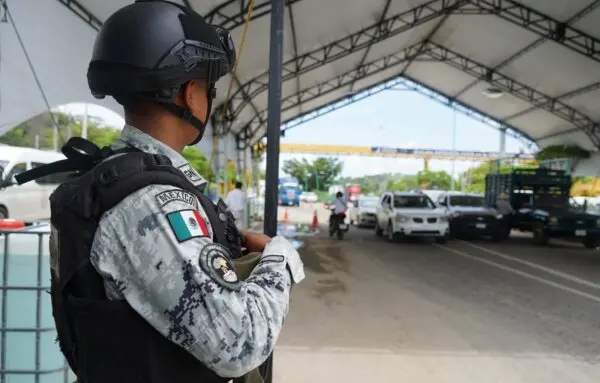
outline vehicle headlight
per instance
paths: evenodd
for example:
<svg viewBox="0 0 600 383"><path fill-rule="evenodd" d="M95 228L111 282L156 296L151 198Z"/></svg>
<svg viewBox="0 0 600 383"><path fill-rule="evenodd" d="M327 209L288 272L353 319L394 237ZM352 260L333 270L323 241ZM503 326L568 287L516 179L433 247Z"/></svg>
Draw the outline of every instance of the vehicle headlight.
<svg viewBox="0 0 600 383"><path fill-rule="evenodd" d="M455 218L461 216L461 213L457 212L453 212L450 214L450 218Z"/></svg>
<svg viewBox="0 0 600 383"><path fill-rule="evenodd" d="M409 217L401 215L396 215L395 220L396 218L396 222L405 222L409 221Z"/></svg>
<svg viewBox="0 0 600 383"><path fill-rule="evenodd" d="M496 217L496 219L502 219L503 217L503 215L501 214L497 214Z"/></svg>
<svg viewBox="0 0 600 383"><path fill-rule="evenodd" d="M551 215L548 219L549 224L557 224L558 222L558 218L556 217L552 217Z"/></svg>
<svg viewBox="0 0 600 383"><path fill-rule="evenodd" d="M448 217L444 216L440 216L439 218L439 222L446 222L448 221Z"/></svg>

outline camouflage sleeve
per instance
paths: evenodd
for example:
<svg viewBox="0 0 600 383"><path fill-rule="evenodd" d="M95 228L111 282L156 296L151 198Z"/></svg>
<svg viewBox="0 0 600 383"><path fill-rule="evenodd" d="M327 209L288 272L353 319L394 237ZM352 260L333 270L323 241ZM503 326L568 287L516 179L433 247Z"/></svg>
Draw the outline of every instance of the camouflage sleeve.
<svg viewBox="0 0 600 383"><path fill-rule="evenodd" d="M268 245L261 260L248 279L239 281L227 249L212 242L212 229L204 212L195 196L182 190L162 185L151 185L129 196L102 218L92 249L92 262L107 282L107 294L114 299L123 298L156 329L170 340L180 345L219 375L225 377L240 376L262 364L272 351L288 310L290 286L293 280L298 282L304 277L302 263L297 252L286 239L277 237Z"/></svg>

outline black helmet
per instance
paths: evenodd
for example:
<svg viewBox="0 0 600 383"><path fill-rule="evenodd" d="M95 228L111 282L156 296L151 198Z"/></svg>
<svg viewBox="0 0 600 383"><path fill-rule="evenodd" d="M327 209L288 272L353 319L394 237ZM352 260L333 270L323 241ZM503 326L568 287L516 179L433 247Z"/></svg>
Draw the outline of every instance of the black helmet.
<svg viewBox="0 0 600 383"><path fill-rule="evenodd" d="M215 82L232 70L236 59L235 48L229 32L223 28L206 23L201 15L185 7L165 0L137 0L135 3L121 8L107 19L97 35L87 76L90 89L95 98L103 98L107 95L112 96L121 104L133 99L146 99L157 103L197 128L201 132L193 145L201 139L205 127L204 123L192 115L191 111L175 104L174 100L182 85L191 80L207 80L209 92L207 122L215 94Z"/></svg>
<svg viewBox="0 0 600 383"><path fill-rule="evenodd" d="M339 190L336 194L336 198L341 198L343 197L343 193L340 191Z"/></svg>

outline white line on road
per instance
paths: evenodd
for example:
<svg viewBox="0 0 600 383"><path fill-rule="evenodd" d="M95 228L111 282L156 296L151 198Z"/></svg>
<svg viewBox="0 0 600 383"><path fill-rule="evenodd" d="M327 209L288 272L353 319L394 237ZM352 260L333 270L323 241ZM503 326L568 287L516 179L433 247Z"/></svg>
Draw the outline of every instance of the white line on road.
<svg viewBox="0 0 600 383"><path fill-rule="evenodd" d="M469 246L480 250L492 255L505 259L520 263L528 266L545 272L586 286L591 288L600 289L600 284L595 283L564 272L535 263L493 250L465 241L460 241Z"/></svg>
<svg viewBox="0 0 600 383"><path fill-rule="evenodd" d="M579 296L597 302L595 303L600 303L600 297L551 281L534 275L529 273L518 270L489 260L475 256L465 252L441 245L433 244L437 247L461 256L467 258L481 262L512 273L541 283Z"/></svg>

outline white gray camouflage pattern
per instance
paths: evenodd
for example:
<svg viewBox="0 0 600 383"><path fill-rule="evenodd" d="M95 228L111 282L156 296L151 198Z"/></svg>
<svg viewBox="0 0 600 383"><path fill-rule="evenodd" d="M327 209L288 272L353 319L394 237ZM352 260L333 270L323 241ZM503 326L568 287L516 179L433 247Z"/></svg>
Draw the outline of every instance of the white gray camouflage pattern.
<svg viewBox="0 0 600 383"><path fill-rule="evenodd" d="M292 281L286 267L290 270L296 284L304 278L303 266L298 253L285 238L275 237L264 251L261 261L246 281L238 282L237 288L228 288L204 272L199 265L199 256L203 248L212 242L211 237L193 238L179 244L166 217L167 213L185 209L196 209L197 201L192 204L182 200L174 199L161 207L155 197L159 193L174 189L174 186L152 185L133 193L105 215L100 222L93 244L91 258L96 269L104 278L108 299L124 299L159 332L184 348L219 375L226 377L238 377L261 365L272 351L289 308L289 294ZM133 127L126 126L117 147L129 145L147 152L163 154L169 157L175 166L186 170L185 175L197 186L204 184L204 179L194 171L189 172L187 161L177 152ZM212 231L205 213L200 207L200 213L212 238Z"/></svg>

